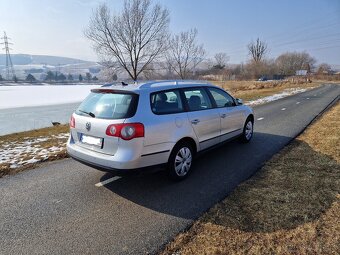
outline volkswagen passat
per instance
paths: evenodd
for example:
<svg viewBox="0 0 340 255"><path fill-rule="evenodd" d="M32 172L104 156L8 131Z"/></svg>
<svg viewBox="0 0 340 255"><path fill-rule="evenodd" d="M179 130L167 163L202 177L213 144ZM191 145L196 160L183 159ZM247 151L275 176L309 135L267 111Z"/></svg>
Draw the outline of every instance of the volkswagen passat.
<svg viewBox="0 0 340 255"><path fill-rule="evenodd" d="M218 87L206 83L194 81L158 81L138 84L125 84L104 86L93 90L72 115L70 122L70 137L67 144L68 154L73 158L85 164L104 171L112 171L118 174L122 174L131 170L140 170L151 167L162 166L168 171L170 177L177 180L185 178L191 169L195 154L234 138L238 137L244 142L249 142L253 134L254 115L251 108L242 104L241 100L233 98L230 94Z"/></svg>

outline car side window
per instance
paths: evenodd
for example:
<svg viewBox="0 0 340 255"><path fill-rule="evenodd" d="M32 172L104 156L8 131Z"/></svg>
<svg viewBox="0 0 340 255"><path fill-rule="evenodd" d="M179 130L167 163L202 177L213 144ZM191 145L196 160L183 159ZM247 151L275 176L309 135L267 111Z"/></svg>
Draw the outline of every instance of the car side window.
<svg viewBox="0 0 340 255"><path fill-rule="evenodd" d="M224 91L219 89L213 88L209 88L209 90L211 94L215 101L218 108L227 107L231 107L236 105L233 98L227 93Z"/></svg>
<svg viewBox="0 0 340 255"><path fill-rule="evenodd" d="M185 97L187 101L188 106L190 111L194 111L208 109L212 108L212 104L211 103L208 95L206 91L202 88L193 88L191 89L185 89L184 91Z"/></svg>
<svg viewBox="0 0 340 255"><path fill-rule="evenodd" d="M179 90L171 90L167 91L162 91L154 93L152 93L150 98L151 102L151 108L154 114L168 114L182 112L184 111L183 105L181 99Z"/></svg>

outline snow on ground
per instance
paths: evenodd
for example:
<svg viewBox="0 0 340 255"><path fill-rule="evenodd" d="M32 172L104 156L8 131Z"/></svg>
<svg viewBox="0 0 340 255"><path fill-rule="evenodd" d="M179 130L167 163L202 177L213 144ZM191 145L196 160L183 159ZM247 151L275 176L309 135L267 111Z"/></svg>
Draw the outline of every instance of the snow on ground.
<svg viewBox="0 0 340 255"><path fill-rule="evenodd" d="M304 89L298 88L292 88L288 89L285 89L283 92L269 96L246 102L244 103L247 105L257 105L266 103L280 99L288 96L303 92L307 90L309 88Z"/></svg>
<svg viewBox="0 0 340 255"><path fill-rule="evenodd" d="M50 136L52 137L45 137L29 138L25 139L21 142L5 142L0 145L0 166L8 164L10 168L16 168L24 166L38 162L44 161L51 157L55 156L64 151L65 151L65 144L67 139L69 135L68 133L61 133L61 134ZM43 143L52 139L57 139L57 142L52 146L47 146Z"/></svg>
<svg viewBox="0 0 340 255"><path fill-rule="evenodd" d="M46 105L65 104L70 103L81 102L90 92L90 90L101 86L99 85L43 85L39 86L35 85L29 85L25 86L0 86L0 109L13 108L20 107L39 106Z"/></svg>

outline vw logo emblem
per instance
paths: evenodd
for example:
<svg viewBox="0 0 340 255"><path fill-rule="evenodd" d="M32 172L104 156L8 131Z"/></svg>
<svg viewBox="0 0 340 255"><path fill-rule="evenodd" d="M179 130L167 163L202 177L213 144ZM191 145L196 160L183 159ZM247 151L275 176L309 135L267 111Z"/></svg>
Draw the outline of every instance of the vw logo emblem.
<svg viewBox="0 0 340 255"><path fill-rule="evenodd" d="M91 123L89 122L87 122L86 125L86 130L89 131L90 131L91 127Z"/></svg>

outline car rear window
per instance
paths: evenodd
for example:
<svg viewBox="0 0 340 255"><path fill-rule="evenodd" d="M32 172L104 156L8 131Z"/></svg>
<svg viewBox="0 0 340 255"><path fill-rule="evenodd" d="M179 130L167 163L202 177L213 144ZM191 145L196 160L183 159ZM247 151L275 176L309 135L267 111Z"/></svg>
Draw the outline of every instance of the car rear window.
<svg viewBox="0 0 340 255"><path fill-rule="evenodd" d="M82 102L76 111L76 114L86 116L90 116L95 118L106 119L119 119L128 118L132 117L135 113L137 108L138 98L137 94L110 92L97 90L96 92L91 92L89 96Z"/></svg>

